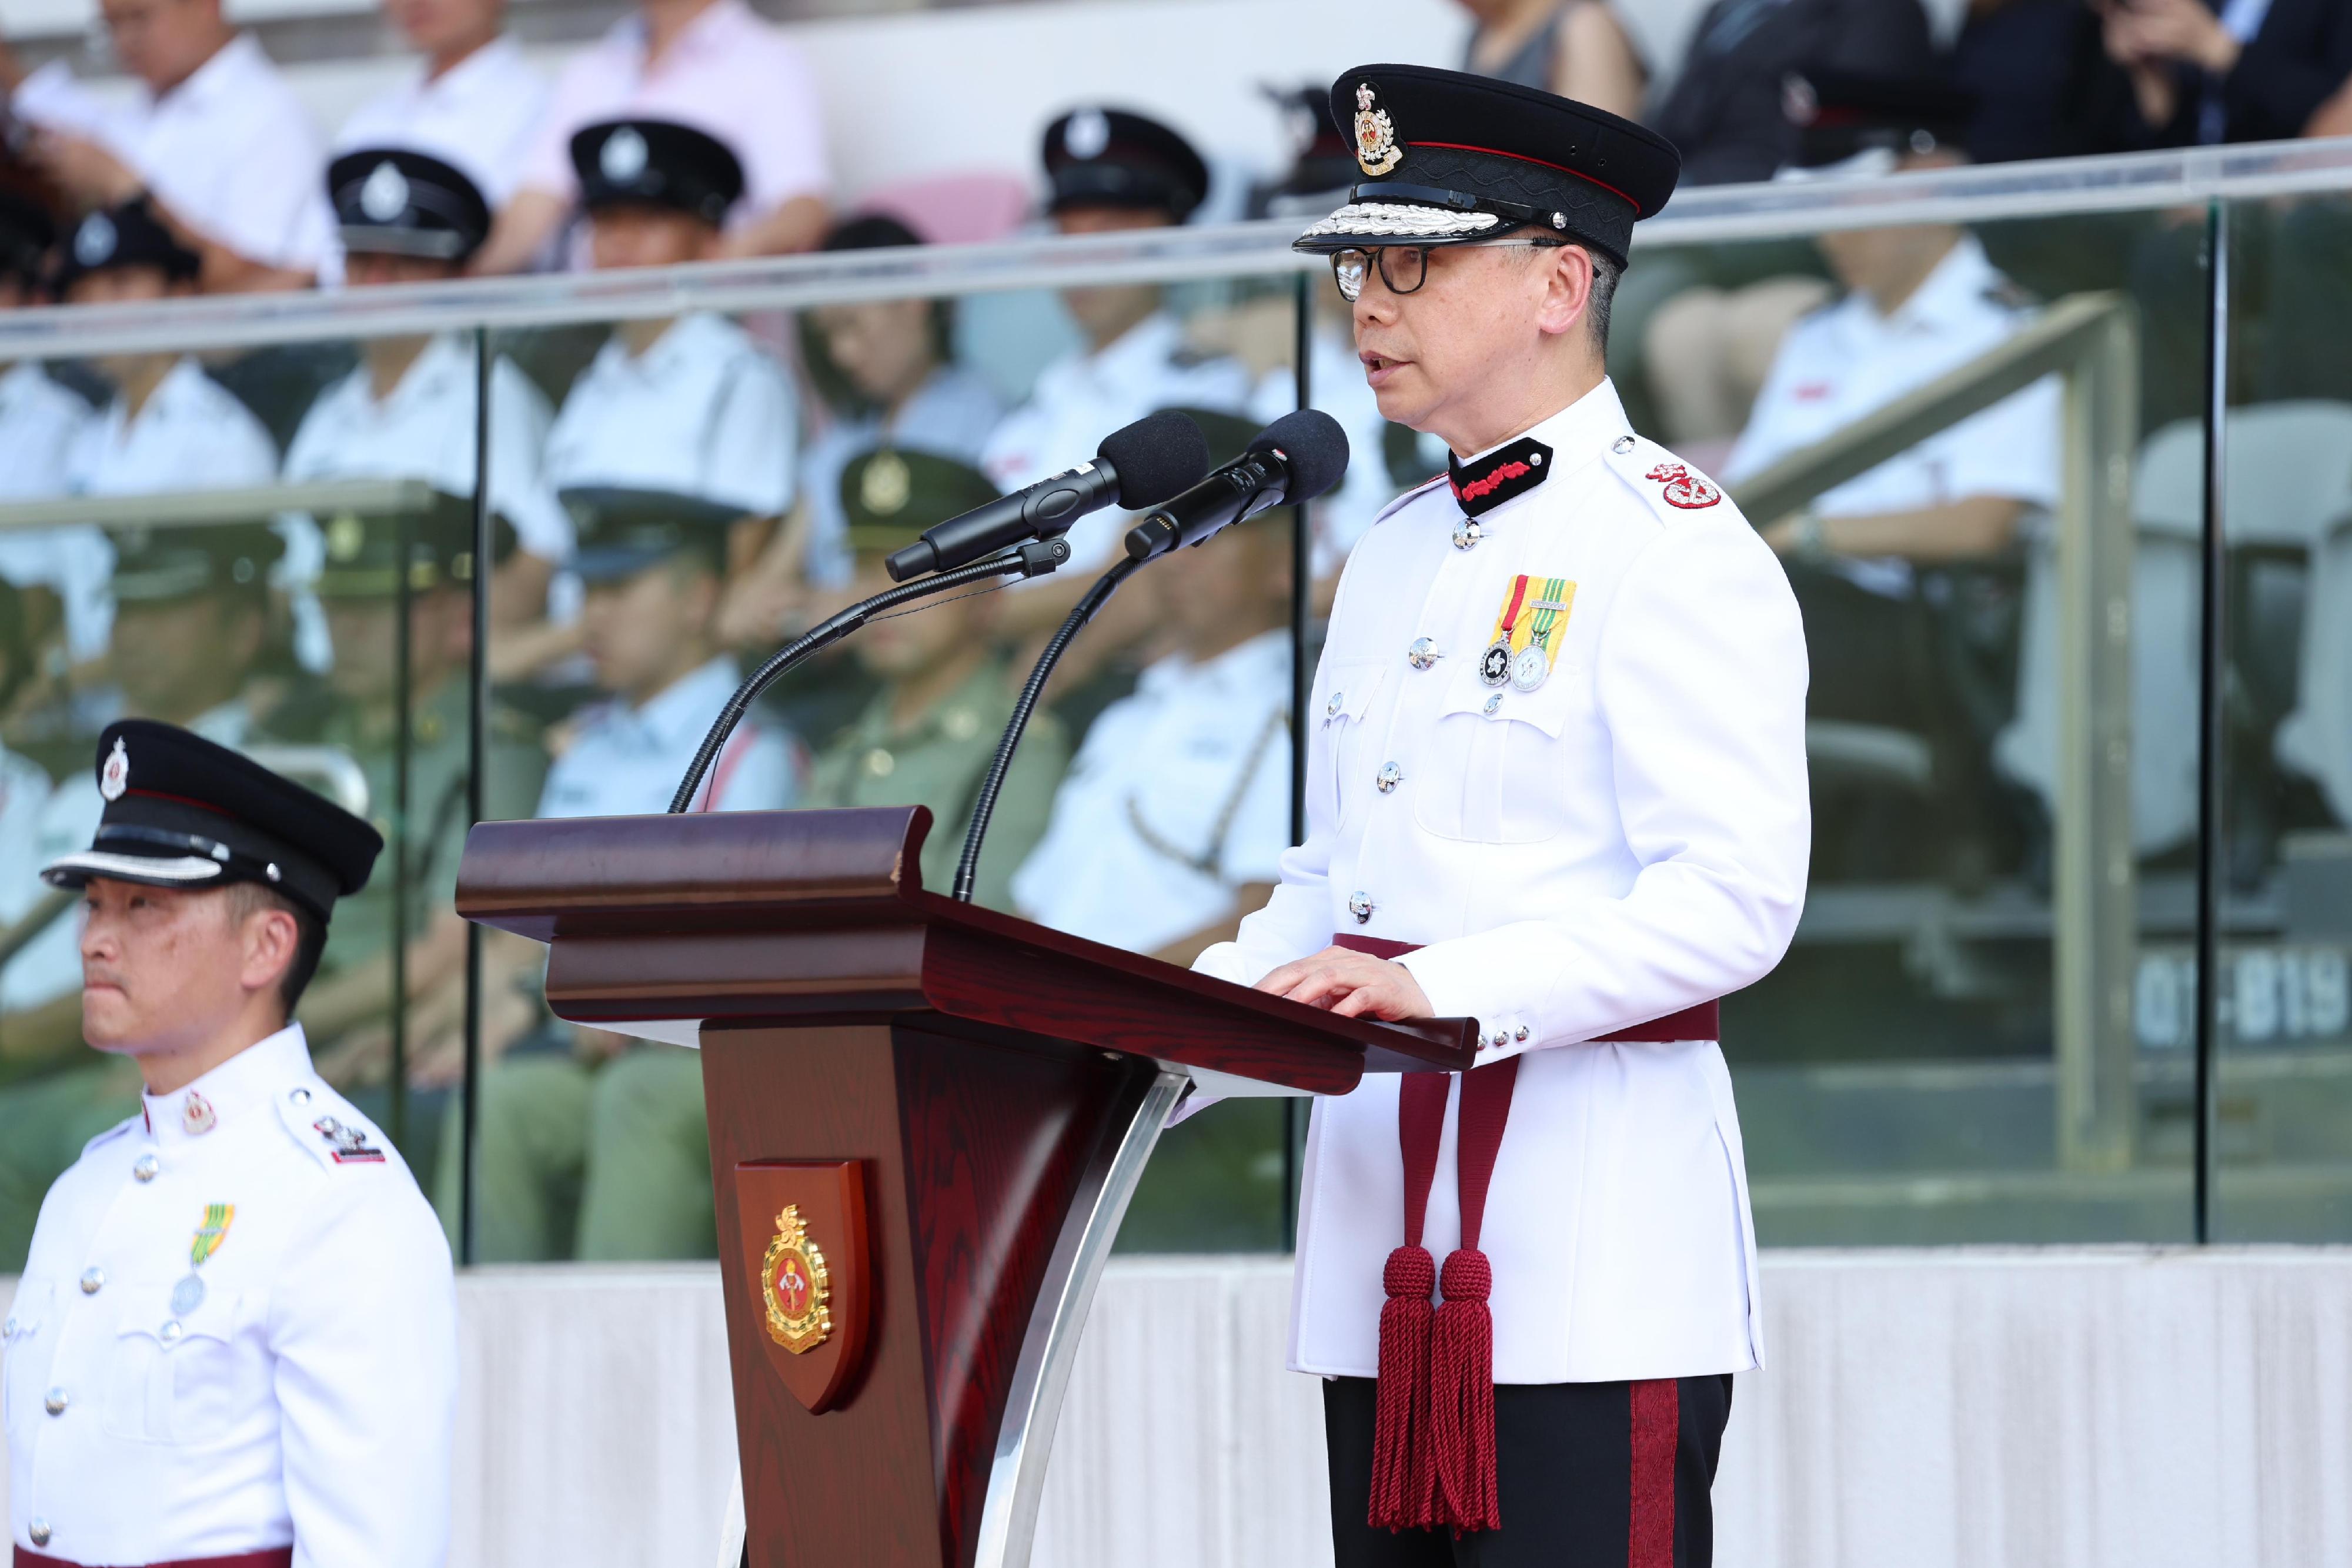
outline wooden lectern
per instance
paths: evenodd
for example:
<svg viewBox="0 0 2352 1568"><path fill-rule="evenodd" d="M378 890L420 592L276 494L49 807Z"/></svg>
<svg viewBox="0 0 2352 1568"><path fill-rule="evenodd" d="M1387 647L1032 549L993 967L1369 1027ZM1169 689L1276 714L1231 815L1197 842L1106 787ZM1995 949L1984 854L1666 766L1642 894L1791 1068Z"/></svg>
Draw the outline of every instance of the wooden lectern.
<svg viewBox="0 0 2352 1568"><path fill-rule="evenodd" d="M1054 1424L1094 1284L1150 1149L1196 1074L1222 1074L1286 1092L1344 1093L1367 1071L1465 1070L1475 1053L1468 1019L1392 1026L1342 1019L922 891L917 867L931 814L923 808L488 822L472 830L457 901L466 917L550 944L547 998L562 1018L701 1047L751 1564L761 1568L1010 1568L1026 1563Z"/></svg>

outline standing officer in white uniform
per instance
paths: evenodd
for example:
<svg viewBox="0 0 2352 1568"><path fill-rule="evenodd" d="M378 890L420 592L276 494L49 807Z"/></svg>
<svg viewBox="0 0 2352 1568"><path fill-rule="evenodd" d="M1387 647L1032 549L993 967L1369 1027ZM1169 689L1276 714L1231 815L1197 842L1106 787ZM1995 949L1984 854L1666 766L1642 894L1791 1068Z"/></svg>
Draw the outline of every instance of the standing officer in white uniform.
<svg viewBox="0 0 2352 1568"><path fill-rule="evenodd" d="M96 772L107 810L90 848L50 863L48 880L85 892L83 1029L93 1047L135 1057L146 1085L142 1112L94 1140L48 1194L5 1330L10 1528L19 1564L266 1568L431 1568L446 1555L456 1375L455 1301L446 1243L397 1151L313 1071L301 1028L287 1019L317 961L335 901L364 884L382 841L366 823L233 752L169 725L128 719L100 735Z"/></svg>
<svg viewBox="0 0 2352 1568"><path fill-rule="evenodd" d="M1302 1197L1290 1364L1323 1375L1338 1563L1660 1568L1710 1560L1709 1488L1736 1374L1761 1361L1753 1238L1716 1000L1768 973L1790 940L1803 897L1810 827L1803 744L1805 653L1799 615L1778 561L1717 487L1632 431L1604 370L1606 310L1637 219L1664 204L1679 172L1675 149L1642 128L1552 95L1449 72L1380 65L1343 74L1332 92L1366 178L1298 245L1332 255L1367 377L1388 418L1444 436L1456 455L1449 476L1409 494L1367 533L1345 570L1312 693L1307 829L1268 904L1197 967L1350 1016L1475 1018L1483 1065L1467 1074L1384 1076L1315 1105Z"/></svg>

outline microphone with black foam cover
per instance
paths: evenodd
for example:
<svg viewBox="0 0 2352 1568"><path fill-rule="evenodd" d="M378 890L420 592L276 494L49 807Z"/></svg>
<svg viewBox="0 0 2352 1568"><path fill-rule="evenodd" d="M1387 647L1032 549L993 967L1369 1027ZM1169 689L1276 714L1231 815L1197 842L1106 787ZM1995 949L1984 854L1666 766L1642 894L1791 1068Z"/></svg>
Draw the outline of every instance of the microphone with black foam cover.
<svg viewBox="0 0 2352 1568"><path fill-rule="evenodd" d="M1162 410L1120 429L1103 440L1094 459L937 525L886 559L886 569L893 580L953 569L1031 540L1059 537L1084 516L1114 503L1124 510L1141 511L1168 500L1201 480L1210 467L1206 438L1193 420L1175 410Z"/></svg>
<svg viewBox="0 0 2352 1568"><path fill-rule="evenodd" d="M1239 457L1150 512L1125 537L1129 558L1139 562L1181 547L1201 543L1225 528L1276 506L1311 500L1335 487L1346 471L1349 454L1346 434L1333 418L1318 410L1304 409L1285 416L1260 433Z"/></svg>

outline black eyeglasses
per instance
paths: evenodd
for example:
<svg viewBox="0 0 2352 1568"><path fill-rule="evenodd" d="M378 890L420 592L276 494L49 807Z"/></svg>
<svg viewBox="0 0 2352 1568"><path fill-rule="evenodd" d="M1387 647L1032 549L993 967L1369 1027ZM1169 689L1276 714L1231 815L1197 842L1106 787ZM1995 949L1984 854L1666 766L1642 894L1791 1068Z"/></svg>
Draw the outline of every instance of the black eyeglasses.
<svg viewBox="0 0 2352 1568"><path fill-rule="evenodd" d="M1417 292L1426 281L1429 256L1433 246L1408 246L1343 249L1330 255L1335 282L1343 298L1351 303L1358 301L1375 266L1387 289L1400 296ZM1570 242L1557 239L1541 238L1519 241L1486 242L1474 246L1447 248L1558 248Z"/></svg>

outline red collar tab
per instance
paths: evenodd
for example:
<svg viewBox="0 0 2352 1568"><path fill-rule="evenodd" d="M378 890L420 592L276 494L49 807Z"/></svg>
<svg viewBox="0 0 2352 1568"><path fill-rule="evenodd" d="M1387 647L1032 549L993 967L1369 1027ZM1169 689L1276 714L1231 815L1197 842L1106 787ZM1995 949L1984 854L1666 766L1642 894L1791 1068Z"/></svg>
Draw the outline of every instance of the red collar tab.
<svg viewBox="0 0 2352 1568"><path fill-rule="evenodd" d="M1455 498L1466 516L1476 517L1539 486L1552 472L1552 449L1531 437L1523 437L1466 465L1450 459L1448 479Z"/></svg>

